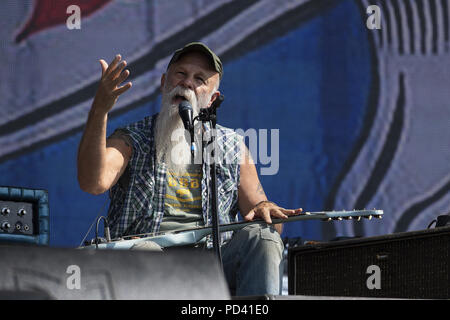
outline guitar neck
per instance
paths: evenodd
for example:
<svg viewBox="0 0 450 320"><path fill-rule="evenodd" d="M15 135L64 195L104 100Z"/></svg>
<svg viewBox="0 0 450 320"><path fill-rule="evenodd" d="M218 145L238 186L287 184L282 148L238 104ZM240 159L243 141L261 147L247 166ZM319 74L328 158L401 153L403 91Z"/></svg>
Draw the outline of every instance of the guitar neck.
<svg viewBox="0 0 450 320"><path fill-rule="evenodd" d="M383 210L355 210L351 211L332 211L310 212L305 212L300 215L290 216L286 219L278 218L272 218L272 224L286 223L290 222L306 220L313 220L320 219L325 221L342 220L355 220L359 221L362 217L363 218L371 219L372 217L377 218L381 218L383 214ZM266 224L265 220L261 220L257 220L237 222L223 225L219 225L219 232L235 231L245 227L249 225L256 224ZM212 227L203 227L206 229L211 230L210 233L212 232Z"/></svg>
<svg viewBox="0 0 450 320"><path fill-rule="evenodd" d="M356 220L358 221L362 218L372 219L372 217L381 218L383 214L383 210L355 210L351 211L333 211L311 212L306 212L299 215L291 216L285 219L279 218L273 218L271 223L275 224L306 220L312 220L319 219L324 221L343 220ZM259 220L248 221L244 221L221 225L219 225L219 233L239 230L249 225L256 224L267 224L264 220L257 219ZM199 241L209 234L212 234L212 226L208 226L192 229L175 231L174 234L180 234L189 232L192 233L196 240Z"/></svg>

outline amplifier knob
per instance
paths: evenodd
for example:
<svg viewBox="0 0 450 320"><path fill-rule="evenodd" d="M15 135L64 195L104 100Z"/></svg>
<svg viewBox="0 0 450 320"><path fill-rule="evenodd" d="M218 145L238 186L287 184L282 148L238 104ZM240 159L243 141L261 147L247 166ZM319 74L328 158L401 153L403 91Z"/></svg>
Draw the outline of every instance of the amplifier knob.
<svg viewBox="0 0 450 320"><path fill-rule="evenodd" d="M10 229L11 226L9 222L4 222L3 224L2 222L1 228L6 231L9 229Z"/></svg>
<svg viewBox="0 0 450 320"><path fill-rule="evenodd" d="M1 210L1 214L5 216L9 214L10 213L10 209L6 207L5 207Z"/></svg>
<svg viewBox="0 0 450 320"><path fill-rule="evenodd" d="M19 216L22 217L27 213L25 209L24 210L23 208L19 210L18 213Z"/></svg>

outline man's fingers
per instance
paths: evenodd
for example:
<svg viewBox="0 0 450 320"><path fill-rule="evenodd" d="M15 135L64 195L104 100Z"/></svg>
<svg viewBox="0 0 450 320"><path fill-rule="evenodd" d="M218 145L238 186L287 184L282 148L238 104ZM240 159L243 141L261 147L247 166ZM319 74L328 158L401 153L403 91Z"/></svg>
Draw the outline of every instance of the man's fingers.
<svg viewBox="0 0 450 320"><path fill-rule="evenodd" d="M270 206L259 206L253 209L244 217L246 221L252 221L255 216L263 220L268 224L272 224L272 217L275 218L287 219L290 216L297 215L302 213L302 208L294 209L287 209L280 207L276 205Z"/></svg>
<svg viewBox="0 0 450 320"><path fill-rule="evenodd" d="M267 208L261 208L259 212L260 212L260 216L266 223L270 224L272 223L271 214L270 210Z"/></svg>
<svg viewBox="0 0 450 320"><path fill-rule="evenodd" d="M303 210L301 209L303 208L295 209L288 209L280 208L280 209L284 214L291 215L296 215L301 214Z"/></svg>
<svg viewBox="0 0 450 320"><path fill-rule="evenodd" d="M255 211L254 210L250 210L246 216L245 214L244 220L248 221L252 221L255 215Z"/></svg>
<svg viewBox="0 0 450 320"><path fill-rule="evenodd" d="M285 211L290 211L288 210L276 209L272 209L271 212L271 216L278 218L287 219L289 214Z"/></svg>
<svg viewBox="0 0 450 320"><path fill-rule="evenodd" d="M124 70L117 78L112 81L113 86L115 87L119 85L121 83L127 79L130 74L129 70Z"/></svg>
<svg viewBox="0 0 450 320"><path fill-rule="evenodd" d="M101 59L99 61L101 65L102 71L102 77L103 77L108 67L108 65L105 60Z"/></svg>
<svg viewBox="0 0 450 320"><path fill-rule="evenodd" d="M106 75L110 75L113 70L115 69L121 58L121 55L119 54L117 54L114 59L111 63L106 71Z"/></svg>
<svg viewBox="0 0 450 320"><path fill-rule="evenodd" d="M125 60L124 60L120 62L115 69L108 74L108 77L113 81L114 81L119 78L119 77L123 75L123 70L126 66L127 64Z"/></svg>
<svg viewBox="0 0 450 320"><path fill-rule="evenodd" d="M289 215L293 215L297 212L295 210L289 209L280 208L280 209L284 214Z"/></svg>
<svg viewBox="0 0 450 320"><path fill-rule="evenodd" d="M122 86L117 88L117 89L113 91L113 95L118 96L122 94L126 91L132 87L132 83L130 82L126 83L126 84Z"/></svg>
<svg viewBox="0 0 450 320"><path fill-rule="evenodd" d="M310 215L310 212L304 212L302 208L297 208L299 209L295 209L295 214L297 214Z"/></svg>

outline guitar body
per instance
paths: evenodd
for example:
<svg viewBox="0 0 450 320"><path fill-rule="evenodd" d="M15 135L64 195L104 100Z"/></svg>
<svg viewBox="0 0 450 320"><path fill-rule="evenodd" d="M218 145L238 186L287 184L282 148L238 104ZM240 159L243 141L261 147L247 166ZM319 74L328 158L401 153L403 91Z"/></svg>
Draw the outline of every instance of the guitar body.
<svg viewBox="0 0 450 320"><path fill-rule="evenodd" d="M101 243L98 244L98 249L123 249L125 250L130 249L136 244L140 242L151 241L155 243L164 248L168 247L189 245L197 243L200 241L198 234L195 230L184 230L181 232L174 232L145 237L135 236L131 236L109 242ZM84 247L81 248L93 249L97 249L95 243Z"/></svg>
<svg viewBox="0 0 450 320"><path fill-rule="evenodd" d="M151 241L164 248L167 247L191 245L201 242L208 235L212 233L212 227L201 227L193 229L181 230L154 235L148 234L129 236L102 243L95 244L95 242L89 245L79 248L94 249L120 249L124 250L131 249L135 244L147 241ZM299 215L291 216L286 219L272 219L273 224L284 223L305 220L320 219L324 221L343 220L358 220L362 218L372 219L372 217L381 218L383 214L383 210L355 210L351 211L341 211L307 212ZM238 230L250 224L267 224L262 220L255 220L248 222L238 222L219 226L219 232L225 232Z"/></svg>

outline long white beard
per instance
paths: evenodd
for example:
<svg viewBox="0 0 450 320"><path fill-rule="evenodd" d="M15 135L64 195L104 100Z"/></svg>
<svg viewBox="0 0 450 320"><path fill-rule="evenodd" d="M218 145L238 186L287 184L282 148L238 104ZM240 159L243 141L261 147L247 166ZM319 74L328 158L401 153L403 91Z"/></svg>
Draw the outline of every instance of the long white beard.
<svg viewBox="0 0 450 320"><path fill-rule="evenodd" d="M199 97L198 101L194 91L187 89L178 86L169 91L165 87L163 91L161 109L156 120L155 127L155 136L156 158L157 163L163 162L167 165L167 169L173 172L186 172L187 166L192 163L190 145L190 138L189 133L185 130L184 125L178 112L178 105L172 102L176 95L184 95L190 103L193 109L193 117L198 115L200 108L206 107L210 97Z"/></svg>

